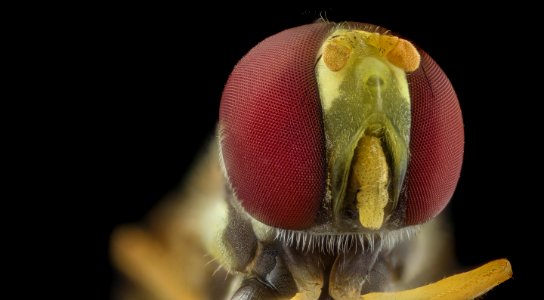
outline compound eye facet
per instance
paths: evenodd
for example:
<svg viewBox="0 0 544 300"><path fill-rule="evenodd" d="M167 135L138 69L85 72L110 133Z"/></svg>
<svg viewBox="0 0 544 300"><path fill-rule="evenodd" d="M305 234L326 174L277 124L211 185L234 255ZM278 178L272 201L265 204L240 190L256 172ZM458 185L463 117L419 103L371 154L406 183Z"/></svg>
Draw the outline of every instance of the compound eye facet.
<svg viewBox="0 0 544 300"><path fill-rule="evenodd" d="M463 124L459 103L449 80L431 57L408 41L378 30L376 26L358 23L347 23L346 28L330 23L316 23L286 30L266 39L251 50L235 67L228 80L222 96L218 126L221 152L226 174L235 197L246 212L260 222L278 228L301 230L314 226L318 222L338 220L353 205L350 199L356 193L361 223L366 229L377 230L389 220L398 225L403 224L387 218L404 219L404 225L420 224L434 218L449 202L458 180L462 164L464 141ZM375 185L374 178L383 179L385 195L379 202L369 200L373 194L361 188ZM383 177L368 171L367 164L384 171ZM351 184L349 167L356 171L360 180ZM322 209L336 217L317 217ZM373 155L369 149L375 145L382 155ZM383 163L374 164L371 158L381 158ZM370 210L368 203L381 204ZM362 166L352 166L360 158ZM354 185L358 190L348 191Z"/></svg>
<svg viewBox="0 0 544 300"><path fill-rule="evenodd" d="M408 80L411 99L411 109L412 113L410 147L410 156L407 174L405 182L406 220L407 225L422 223L431 219L443 210L452 196L459 178L463 158L464 140L464 133L462 115L456 94L449 80L439 66L428 54L420 50L421 58L420 67L414 72L408 75Z"/></svg>
<svg viewBox="0 0 544 300"><path fill-rule="evenodd" d="M220 110L219 131L222 152L225 169L234 193L244 209L257 220L271 226L289 229L303 229L313 225L325 194L326 182L326 165L325 142L321 109L317 87L314 68L317 53L332 25L324 23L317 23L293 28L279 33L266 39L250 51L237 65L230 76L223 93Z"/></svg>

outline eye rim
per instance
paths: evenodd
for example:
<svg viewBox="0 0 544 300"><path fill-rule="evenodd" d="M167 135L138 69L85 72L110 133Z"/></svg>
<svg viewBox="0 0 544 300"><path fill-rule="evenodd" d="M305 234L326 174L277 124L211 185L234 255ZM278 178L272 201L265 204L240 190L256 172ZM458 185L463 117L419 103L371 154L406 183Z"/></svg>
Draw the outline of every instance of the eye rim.
<svg viewBox="0 0 544 300"><path fill-rule="evenodd" d="M453 196L461 173L464 149L464 128L461 107L454 89L447 76L437 63L422 49L418 47L421 57L421 64L419 69L407 75L410 91L412 107L412 118L410 146L410 159L404 186L404 193L405 225L413 225L424 223L436 217L447 205ZM420 99L422 93L429 93L433 98ZM431 168L426 160L426 156L432 156ZM430 128L424 124L429 122L434 123L434 127ZM429 151L424 148L435 147L441 148ZM419 137L424 135L427 140L423 143ZM423 83L426 88L421 88Z"/></svg>

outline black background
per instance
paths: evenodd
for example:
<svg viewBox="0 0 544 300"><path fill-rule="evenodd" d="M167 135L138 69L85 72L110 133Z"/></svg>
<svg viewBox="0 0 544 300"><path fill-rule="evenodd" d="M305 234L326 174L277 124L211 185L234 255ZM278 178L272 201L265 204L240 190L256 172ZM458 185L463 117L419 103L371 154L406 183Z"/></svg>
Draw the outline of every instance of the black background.
<svg viewBox="0 0 544 300"><path fill-rule="evenodd" d="M69 81L74 90L69 121L61 126L78 125L67 138L73 147L69 177L76 182L66 213L77 227L64 223L67 230L77 230L65 238L82 237L84 241L72 250L86 254L72 259L74 272L82 273L74 287L95 299L108 298L115 275L108 258L108 242L111 231L118 224L141 221L149 210L169 191L179 184L198 151L214 130L222 89L232 68L245 53L264 38L288 28L312 22L322 16L332 21L357 21L378 24L401 34L427 51L442 67L455 87L463 111L466 138L465 157L460 182L449 208L453 216L457 254L461 263L470 266L506 256L512 263L515 277L490 293L485 299L508 299L531 288L530 258L537 259L538 253L526 232L538 227L531 226L538 193L537 179L529 170L538 168L534 159L540 156L531 143L536 119L530 117L532 102L538 101L530 73L534 45L530 41L531 9L519 6L496 6L491 9L440 3L421 8L415 4L399 7L392 4L323 6L316 9L277 8L268 3L255 7L221 9L213 5L197 8L126 5L84 8L71 17L76 27L65 38L74 40L74 50L70 55L75 73Z"/></svg>

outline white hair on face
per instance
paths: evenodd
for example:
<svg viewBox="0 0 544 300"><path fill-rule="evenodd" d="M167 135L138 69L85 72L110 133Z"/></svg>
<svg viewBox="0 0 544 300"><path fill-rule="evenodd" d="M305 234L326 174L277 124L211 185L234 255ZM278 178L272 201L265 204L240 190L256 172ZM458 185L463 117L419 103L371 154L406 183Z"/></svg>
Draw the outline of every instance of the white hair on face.
<svg viewBox="0 0 544 300"><path fill-rule="evenodd" d="M225 164L223 156L222 149L223 140L225 135L223 127L220 125L217 126L217 131L216 135L218 150L218 155L220 168L225 178L229 184L230 186L230 181L227 173Z"/></svg>
<svg viewBox="0 0 544 300"><path fill-rule="evenodd" d="M390 231L384 231L376 233L347 233L343 234L337 233L333 234L315 233L304 231L288 230L275 228L276 235L275 239L280 241L285 245L289 247L293 247L304 252L317 252L334 254L343 253L354 247L356 251L360 248L362 252L368 250L372 251L381 249L386 250L394 248L399 242L410 239L418 233L420 226L412 226Z"/></svg>

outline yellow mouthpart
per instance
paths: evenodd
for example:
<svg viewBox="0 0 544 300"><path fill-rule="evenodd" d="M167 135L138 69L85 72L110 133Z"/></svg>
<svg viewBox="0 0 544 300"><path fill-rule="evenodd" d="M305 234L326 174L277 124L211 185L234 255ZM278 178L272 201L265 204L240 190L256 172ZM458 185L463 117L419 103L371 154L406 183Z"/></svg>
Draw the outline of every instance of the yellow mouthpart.
<svg viewBox="0 0 544 300"><path fill-rule="evenodd" d="M360 139L354 158L352 172L352 178L353 184L358 187L357 197L357 206L359 213L359 218L360 222L363 227L375 230L380 229L384 221L384 210L388 202L389 196L388 188L389 184L389 171L387 162L380 138L366 135Z"/></svg>

